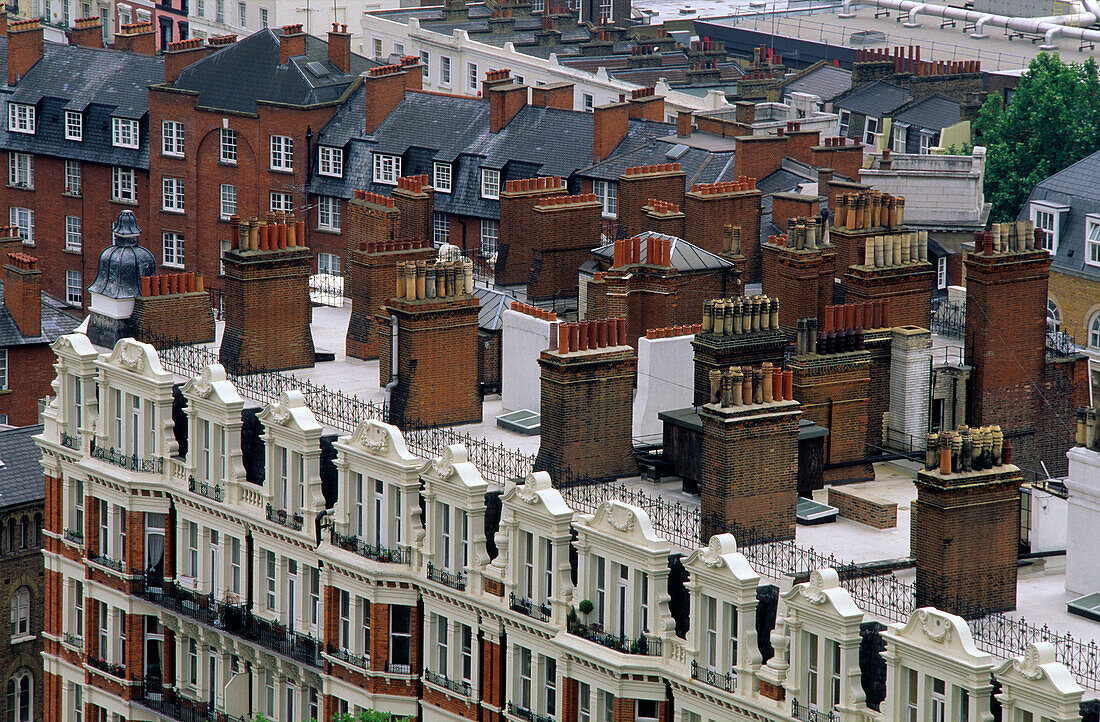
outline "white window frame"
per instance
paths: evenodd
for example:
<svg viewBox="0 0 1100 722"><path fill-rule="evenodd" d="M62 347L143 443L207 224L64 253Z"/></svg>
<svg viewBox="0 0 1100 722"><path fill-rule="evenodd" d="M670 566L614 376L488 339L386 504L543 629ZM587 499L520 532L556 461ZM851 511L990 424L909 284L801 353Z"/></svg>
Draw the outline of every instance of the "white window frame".
<svg viewBox="0 0 1100 722"><path fill-rule="evenodd" d="M501 183L501 174L500 170L487 168L482 168L480 179L481 197L488 199L499 199Z"/></svg>
<svg viewBox="0 0 1100 722"><path fill-rule="evenodd" d="M222 220L228 220L237 213L237 188L235 185L222 183L220 187L219 200L220 198L220 211L219 215Z"/></svg>
<svg viewBox="0 0 1100 722"><path fill-rule="evenodd" d="M71 195L78 196L82 194L82 168L79 161L65 160L65 168L64 193Z"/></svg>
<svg viewBox="0 0 1100 722"><path fill-rule="evenodd" d="M320 146L318 157L318 174L333 177L342 177L343 173L343 149L334 147L324 146Z"/></svg>
<svg viewBox="0 0 1100 722"><path fill-rule="evenodd" d="M26 585L18 587L12 597L10 614L11 622L10 636L14 639L21 639L30 636L30 605L31 599L30 590Z"/></svg>
<svg viewBox="0 0 1100 722"><path fill-rule="evenodd" d="M1049 237L1049 248L1044 248L1052 255L1056 255L1059 246L1060 236L1060 228L1063 214L1069 210L1068 206L1040 201L1031 201L1029 209L1029 215L1035 226L1045 232L1044 238ZM1049 219L1049 229L1044 219Z"/></svg>
<svg viewBox="0 0 1100 722"><path fill-rule="evenodd" d="M430 53L426 51L420 51L420 62L422 66L422 74L424 80L429 80L430 76Z"/></svg>
<svg viewBox="0 0 1100 722"><path fill-rule="evenodd" d="M237 151L238 145L238 140L237 131L224 127L220 129L219 146L219 161L224 164L237 165L238 159Z"/></svg>
<svg viewBox="0 0 1100 722"><path fill-rule="evenodd" d="M83 295L82 272L75 270L66 270L66 303L70 305L77 306L81 305L83 300Z"/></svg>
<svg viewBox="0 0 1100 722"><path fill-rule="evenodd" d="M587 93L582 93L582 108L584 112L594 112L594 95Z"/></svg>
<svg viewBox="0 0 1100 722"><path fill-rule="evenodd" d="M433 240L436 245L441 245L449 242L449 227L450 223L448 214L437 212L433 216Z"/></svg>
<svg viewBox="0 0 1100 722"><path fill-rule="evenodd" d="M82 112L66 110L64 115L65 127L65 140L82 141L83 121Z"/></svg>
<svg viewBox="0 0 1100 722"><path fill-rule="evenodd" d="M482 219L479 239L480 245L480 252L483 257L488 257L497 252L499 245L499 222L495 219Z"/></svg>
<svg viewBox="0 0 1100 722"><path fill-rule="evenodd" d="M36 130L36 107L32 105L8 102L8 131L13 132L27 134L35 134Z"/></svg>
<svg viewBox="0 0 1100 722"><path fill-rule="evenodd" d="M184 182L182 178L168 177L162 177L162 210L166 212L177 213L185 213Z"/></svg>
<svg viewBox="0 0 1100 722"><path fill-rule="evenodd" d="M842 108L838 112L839 121L838 134L843 137L846 137L849 131L851 115L850 111Z"/></svg>
<svg viewBox="0 0 1100 722"><path fill-rule="evenodd" d="M1086 264L1093 266L1100 266L1100 215L1089 214L1086 218L1085 249L1084 259Z"/></svg>
<svg viewBox="0 0 1100 722"><path fill-rule="evenodd" d="M116 147L136 149L140 147L140 134L139 121L130 119L113 117L112 120L112 145Z"/></svg>
<svg viewBox="0 0 1100 722"><path fill-rule="evenodd" d="M1088 331L1088 347L1094 349L1100 349L1100 311L1099 313L1094 314L1090 321Z"/></svg>
<svg viewBox="0 0 1100 722"><path fill-rule="evenodd" d="M617 182L613 181L597 180L593 180L593 191L600 200L602 208L602 216L611 219L617 218Z"/></svg>
<svg viewBox="0 0 1100 722"><path fill-rule="evenodd" d="M402 166L402 157L398 155L375 153L373 155L373 172L372 176L375 183L390 185L396 185L397 179L401 176Z"/></svg>
<svg viewBox="0 0 1100 722"><path fill-rule="evenodd" d="M892 130L892 144L891 148L893 153L898 154L905 154L907 146L906 144L909 125L895 121Z"/></svg>
<svg viewBox="0 0 1100 722"><path fill-rule="evenodd" d="M318 274L326 274L336 276L341 276L340 257L338 254L326 253L322 252L317 254L317 270Z"/></svg>
<svg viewBox="0 0 1100 722"><path fill-rule="evenodd" d="M452 165L449 163L437 161L433 163L433 180L432 185L435 191L441 193L452 193Z"/></svg>
<svg viewBox="0 0 1100 722"><path fill-rule="evenodd" d="M112 169L112 177L111 200L117 202L135 204L137 199L136 194L136 188L135 171L131 168L125 168L114 166Z"/></svg>
<svg viewBox="0 0 1100 722"><path fill-rule="evenodd" d="M34 186L34 171L33 156L27 153L13 152L9 152L9 185L15 187L29 190L33 190Z"/></svg>
<svg viewBox="0 0 1100 722"><path fill-rule="evenodd" d="M291 193L287 193L276 191L270 191L269 204L270 212L275 213L280 211L289 212L293 212L293 198Z"/></svg>
<svg viewBox="0 0 1100 722"><path fill-rule="evenodd" d="M339 198L328 196L320 196L318 199L317 209L318 229L335 232L341 231L341 219Z"/></svg>
<svg viewBox="0 0 1100 722"><path fill-rule="evenodd" d="M64 249L67 251L73 251L78 252L82 250L82 216L67 215L65 218L65 242Z"/></svg>
<svg viewBox="0 0 1100 722"><path fill-rule="evenodd" d="M470 91L476 93L478 90L478 67L476 63L469 62L467 65L467 83Z"/></svg>
<svg viewBox="0 0 1100 722"><path fill-rule="evenodd" d="M23 240L24 245L34 245L35 240L34 229L34 219L35 211L31 209L12 206L9 210L9 225L16 227L20 236Z"/></svg>
<svg viewBox="0 0 1100 722"><path fill-rule="evenodd" d="M922 130L919 135L920 142L919 149L919 154L925 155L930 154L933 146L932 143L934 137L934 133L930 131Z"/></svg>
<svg viewBox="0 0 1100 722"><path fill-rule="evenodd" d="M451 84L451 59L447 56L440 56L440 85L449 87Z"/></svg>
<svg viewBox="0 0 1100 722"><path fill-rule="evenodd" d="M278 135L271 135L269 140L270 152L270 170L277 171L293 171L293 159L294 145L292 136Z"/></svg>
<svg viewBox="0 0 1100 722"><path fill-rule="evenodd" d="M882 124L879 118L871 116L866 116L864 125L863 142L867 145L875 147Z"/></svg>
<svg viewBox="0 0 1100 722"><path fill-rule="evenodd" d="M183 123L176 121L166 120L162 122L162 154L166 156L181 158L185 157L184 134L184 128Z"/></svg>
<svg viewBox="0 0 1100 722"><path fill-rule="evenodd" d="M182 233L166 231L162 235L162 265L171 267L184 268L185 248L185 239Z"/></svg>

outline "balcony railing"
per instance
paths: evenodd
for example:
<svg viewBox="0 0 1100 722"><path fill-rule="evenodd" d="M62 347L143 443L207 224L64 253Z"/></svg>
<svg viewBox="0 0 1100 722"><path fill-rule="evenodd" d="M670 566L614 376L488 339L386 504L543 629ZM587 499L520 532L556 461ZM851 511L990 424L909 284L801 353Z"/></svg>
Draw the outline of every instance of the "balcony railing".
<svg viewBox="0 0 1100 722"><path fill-rule="evenodd" d="M409 547L401 545L393 548L364 542L354 535L342 535L332 528L331 533L331 540L333 545L345 550L350 551L372 560L385 563L392 563L408 565L411 561L411 551Z"/></svg>
<svg viewBox="0 0 1100 722"><path fill-rule="evenodd" d="M412 674L412 668L410 664L390 663L387 664L387 672L391 674Z"/></svg>
<svg viewBox="0 0 1100 722"><path fill-rule="evenodd" d="M514 593L510 593L510 608L527 616L544 622L549 621L551 614L551 608L549 604L538 604L527 598L517 597Z"/></svg>
<svg viewBox="0 0 1100 722"><path fill-rule="evenodd" d="M157 684L146 681L141 688L137 703L159 714L181 722L247 722L246 718L237 717L212 709L208 703L194 700L183 696L171 688L165 688Z"/></svg>
<svg viewBox="0 0 1100 722"><path fill-rule="evenodd" d="M840 719L835 712L831 711L826 712L820 711L811 706L800 705L796 697L792 701L791 713L794 718L803 722L836 722Z"/></svg>
<svg viewBox="0 0 1100 722"><path fill-rule="evenodd" d="M424 670L424 677L426 681L455 693L466 697L470 697L472 693L471 686L469 682L458 680L453 680L445 675L430 671L431 670Z"/></svg>
<svg viewBox="0 0 1100 722"><path fill-rule="evenodd" d="M247 605L216 601L212 595L205 595L180 588L177 584L157 579L149 575L136 594L153 603L272 650L305 664L317 667L323 666L320 656L321 643L313 637L288 630L282 625L258 618L249 611Z"/></svg>
<svg viewBox="0 0 1100 722"><path fill-rule="evenodd" d="M716 671L699 665L697 661L693 660L691 666L691 674L692 678L714 687L730 692L735 692L737 685L737 677L735 673L731 672L723 674Z"/></svg>
<svg viewBox="0 0 1100 722"><path fill-rule="evenodd" d="M286 510L280 509L276 510L269 504L266 505L266 517L268 521L272 521L290 529L297 531L303 530L303 516L299 513L289 514Z"/></svg>
<svg viewBox="0 0 1100 722"><path fill-rule="evenodd" d="M95 446L91 450L92 457L110 464L132 471L157 474L162 473L164 460L160 457L140 457L135 454L129 455L115 449Z"/></svg>
<svg viewBox="0 0 1100 722"><path fill-rule="evenodd" d="M207 482L201 481L197 481L192 474L188 481L188 487L190 491L217 502L222 502L224 497L223 488L217 484L212 485Z"/></svg>
<svg viewBox="0 0 1100 722"><path fill-rule="evenodd" d="M125 678L126 667L123 665L115 664L94 655L88 655L86 660L89 665L97 669L108 673L118 678Z"/></svg>
<svg viewBox="0 0 1100 722"><path fill-rule="evenodd" d="M113 559L105 555L90 553L86 556L91 561L120 573L123 573L125 566L123 561Z"/></svg>
<svg viewBox="0 0 1100 722"><path fill-rule="evenodd" d="M466 590L467 576L465 572L452 573L447 571L435 568L430 562L427 565L427 571L428 579L442 584L460 591Z"/></svg>
<svg viewBox="0 0 1100 722"><path fill-rule="evenodd" d="M79 544L84 544L84 537L83 532L66 528L64 531L64 538L69 541Z"/></svg>
<svg viewBox="0 0 1100 722"><path fill-rule="evenodd" d="M335 645L330 644L327 648L328 655L348 664L358 667L364 670L369 670L369 655L356 655Z"/></svg>
<svg viewBox="0 0 1100 722"><path fill-rule="evenodd" d="M507 710L509 714L529 722L556 722L552 716L538 713L533 711L528 708L508 702L507 706Z"/></svg>
<svg viewBox="0 0 1100 722"><path fill-rule="evenodd" d="M662 642L660 638L649 636L644 634L634 639L604 631L597 625L586 625L574 620L569 620L567 626L570 633L622 653L655 656L662 656Z"/></svg>
<svg viewBox="0 0 1100 722"><path fill-rule="evenodd" d="M66 433L61 433L60 438L60 444L65 447L70 449L80 451L81 437L78 435L70 435Z"/></svg>
<svg viewBox="0 0 1100 722"><path fill-rule="evenodd" d="M70 646L83 649L84 645L84 641L82 637L71 633L66 632L63 636L64 643Z"/></svg>

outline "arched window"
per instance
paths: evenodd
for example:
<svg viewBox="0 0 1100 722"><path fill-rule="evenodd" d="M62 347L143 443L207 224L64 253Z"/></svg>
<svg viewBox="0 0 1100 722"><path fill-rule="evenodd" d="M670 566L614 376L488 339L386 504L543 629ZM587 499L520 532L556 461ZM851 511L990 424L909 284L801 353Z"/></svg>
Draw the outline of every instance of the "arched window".
<svg viewBox="0 0 1100 722"><path fill-rule="evenodd" d="M14 519L9 519L8 526L8 552L14 552L17 548L17 540L16 523Z"/></svg>
<svg viewBox="0 0 1100 722"><path fill-rule="evenodd" d="M9 680L7 687L7 694L8 722L31 722L31 715L33 707L33 680L30 670L21 667Z"/></svg>
<svg viewBox="0 0 1100 722"><path fill-rule="evenodd" d="M30 595L29 589L24 586L18 589L11 599L11 609L10 616L12 637L22 637L30 634L29 623Z"/></svg>
<svg viewBox="0 0 1100 722"><path fill-rule="evenodd" d="M1061 317L1060 310L1053 299L1048 298L1047 309L1047 325L1050 330L1055 331L1059 331L1061 326Z"/></svg>
<svg viewBox="0 0 1100 722"><path fill-rule="evenodd" d="M1089 326L1088 342L1089 348L1100 348L1100 313L1097 313L1092 319Z"/></svg>
<svg viewBox="0 0 1100 722"><path fill-rule="evenodd" d="M42 514L36 512L35 519L33 546L38 547L42 546L43 519Z"/></svg>
<svg viewBox="0 0 1100 722"><path fill-rule="evenodd" d="M30 526L28 518L25 515L21 520L20 524L19 549L26 549L30 542Z"/></svg>

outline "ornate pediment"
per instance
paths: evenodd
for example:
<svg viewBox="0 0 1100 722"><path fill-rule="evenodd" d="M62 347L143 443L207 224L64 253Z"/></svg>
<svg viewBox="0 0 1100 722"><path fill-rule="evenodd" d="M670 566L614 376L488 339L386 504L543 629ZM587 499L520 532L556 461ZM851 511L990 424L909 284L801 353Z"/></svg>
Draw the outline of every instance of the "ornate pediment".
<svg viewBox="0 0 1100 722"><path fill-rule="evenodd" d="M107 359L108 363L140 375L150 377L162 377L167 375L160 363L156 350L151 346L128 337L119 340Z"/></svg>

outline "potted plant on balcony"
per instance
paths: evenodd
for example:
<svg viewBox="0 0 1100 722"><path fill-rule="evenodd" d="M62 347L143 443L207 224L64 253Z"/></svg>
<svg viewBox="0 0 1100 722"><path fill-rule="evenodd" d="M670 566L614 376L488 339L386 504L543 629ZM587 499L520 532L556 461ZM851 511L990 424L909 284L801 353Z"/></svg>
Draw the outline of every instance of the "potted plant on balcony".
<svg viewBox="0 0 1100 722"><path fill-rule="evenodd" d="M637 639L632 642L630 649L631 653L636 654L647 654L649 643L644 634L640 634Z"/></svg>

